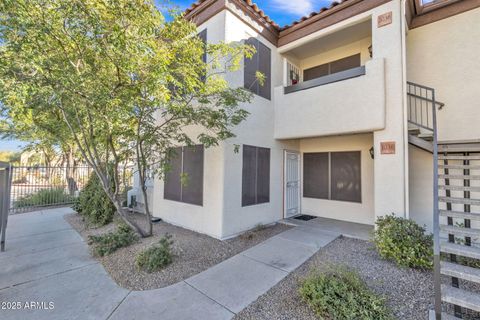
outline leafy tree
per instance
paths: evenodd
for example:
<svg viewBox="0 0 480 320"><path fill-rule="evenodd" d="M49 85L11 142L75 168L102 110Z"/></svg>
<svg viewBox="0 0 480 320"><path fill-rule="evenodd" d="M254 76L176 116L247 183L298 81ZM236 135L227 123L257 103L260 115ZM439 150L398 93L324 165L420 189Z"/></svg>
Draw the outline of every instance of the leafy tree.
<svg viewBox="0 0 480 320"><path fill-rule="evenodd" d="M7 162L19 162L20 160L21 153L20 152L6 151L0 151L0 161Z"/></svg>
<svg viewBox="0 0 480 320"><path fill-rule="evenodd" d="M252 57L254 49L239 43L204 44L196 35L196 26L175 13L172 21L167 22L151 0L2 0L0 4L0 101L7 110L6 115L16 124L16 115L31 115L33 121L40 118L42 125L34 124L35 130L74 141L84 160L92 166L108 196L127 225L144 237L152 234L151 215L146 192L145 181L155 175L163 175L168 168L168 161L172 154L173 147L201 143L208 147L217 145L220 141L233 136L231 128L247 118L247 113L239 105L250 100L252 95L242 88L230 88L224 77L225 73L237 70L244 56ZM122 167L135 162L144 195L147 226L146 230L135 222L122 207ZM205 51L209 61L203 60ZM194 127L196 134L189 134Z"/></svg>

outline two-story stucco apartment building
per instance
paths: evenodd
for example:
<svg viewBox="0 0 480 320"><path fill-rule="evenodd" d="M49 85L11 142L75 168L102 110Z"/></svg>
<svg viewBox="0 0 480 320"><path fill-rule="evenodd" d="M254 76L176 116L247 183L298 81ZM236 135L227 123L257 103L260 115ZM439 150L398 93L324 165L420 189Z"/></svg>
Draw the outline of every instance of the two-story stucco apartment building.
<svg viewBox="0 0 480 320"><path fill-rule="evenodd" d="M185 11L185 18L197 23L199 35L209 43L228 42L246 42L258 49L253 59L244 59L242 69L225 75L231 86L248 88L255 94L252 103L243 105L250 113L249 118L234 129L236 136L213 148L180 147L165 180L155 179L149 188L154 215L174 224L222 239L234 236L260 224L267 224L302 214L373 225L377 217L391 213L415 220L435 233L436 280L441 273L452 277L452 287L443 288L436 282L436 302L445 301L464 306L480 312L480 296L456 292L459 278L480 282L478 269L454 266L456 254L480 260L480 249L476 243L480 236L480 48L480 0L350 0L338 1L287 26L280 27L250 0L200 0ZM263 86L254 80L257 69L267 77ZM450 262L438 262L440 250L451 257ZM188 186L179 182L183 172L189 175Z"/></svg>
<svg viewBox="0 0 480 320"><path fill-rule="evenodd" d="M480 118L480 0L439 0L426 5L418 1L384 0L351 0L341 1L282 28L268 18L257 5L248 0L204 0L193 4L186 12L186 18L197 23L199 32L209 43L245 41L258 49L253 59L245 59L242 69L228 74L227 78L233 87L244 86L254 92L253 102L242 107L250 112L249 118L234 129L236 137L208 150L198 145L196 153L186 147L175 160L168 181L155 180L149 192L152 196L153 214L169 222L222 239L233 236L259 224L268 224L300 213L373 225L376 217L391 213L414 219L431 228L433 207L433 168L431 143L432 127L431 92L421 86L435 89L439 141L471 142L480 138L480 126L476 124ZM179 181L182 170L191 176L187 191ZM255 82L254 74L259 69L267 78L263 86ZM233 152L238 144L240 152Z"/></svg>

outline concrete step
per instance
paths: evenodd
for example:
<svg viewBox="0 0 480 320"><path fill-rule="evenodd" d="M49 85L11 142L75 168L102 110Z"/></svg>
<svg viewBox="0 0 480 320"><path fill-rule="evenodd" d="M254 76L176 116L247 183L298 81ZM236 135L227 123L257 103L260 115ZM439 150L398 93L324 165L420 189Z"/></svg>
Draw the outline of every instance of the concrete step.
<svg viewBox="0 0 480 320"><path fill-rule="evenodd" d="M451 179L470 180L480 180L480 175L455 175L447 174L449 175L441 174L439 175L439 179Z"/></svg>
<svg viewBox="0 0 480 320"><path fill-rule="evenodd" d="M418 134L417 137L427 141L433 141L433 133L420 133L422 134Z"/></svg>
<svg viewBox="0 0 480 320"><path fill-rule="evenodd" d="M466 156L462 155L438 155L438 159L441 160L480 160L480 155L470 155Z"/></svg>
<svg viewBox="0 0 480 320"><path fill-rule="evenodd" d="M438 186L439 190L444 190L463 191L467 191L476 192L480 192L480 187L464 186L443 185L442 185L440 185Z"/></svg>
<svg viewBox="0 0 480 320"><path fill-rule="evenodd" d="M480 169L480 165L457 165L443 164L439 164L438 167L440 169L465 169L476 170Z"/></svg>
<svg viewBox="0 0 480 320"><path fill-rule="evenodd" d="M459 264L443 261L441 261L441 274L466 280L471 282L480 283L480 269L461 265Z"/></svg>
<svg viewBox="0 0 480 320"><path fill-rule="evenodd" d="M433 153L433 143L424 139L420 138L419 137L415 135L410 134L409 133L408 138L409 143L419 148L428 152Z"/></svg>
<svg viewBox="0 0 480 320"><path fill-rule="evenodd" d="M442 312L441 315L441 320L458 320L461 319L454 316L449 314L448 314L444 312ZM434 310L430 310L429 313L429 320L436 320L435 314Z"/></svg>
<svg viewBox="0 0 480 320"><path fill-rule="evenodd" d="M439 210L440 216L446 217L450 217L454 218L463 219L480 220L480 213L472 213L457 211L443 210Z"/></svg>
<svg viewBox="0 0 480 320"><path fill-rule="evenodd" d="M480 248L469 246L456 244L444 241L441 244L441 252L458 255L461 256L468 257L476 259L480 259Z"/></svg>
<svg viewBox="0 0 480 320"><path fill-rule="evenodd" d="M456 288L450 286L442 285L441 289L442 293L442 300L445 302L460 306L475 311L480 312L480 295L475 293Z"/></svg>
<svg viewBox="0 0 480 320"><path fill-rule="evenodd" d="M448 225L441 225L440 228L443 231L448 233L449 234L460 236L475 237L479 237L480 235L480 230L478 229L466 228Z"/></svg>
<svg viewBox="0 0 480 320"><path fill-rule="evenodd" d="M421 131L420 130L418 127L409 127L408 129L408 133L412 135L416 135L415 136L419 135Z"/></svg>
<svg viewBox="0 0 480 320"><path fill-rule="evenodd" d="M463 198L445 197L439 197L439 201L442 202L457 204L465 204L476 205L480 205L480 200L478 199L469 199Z"/></svg>
<svg viewBox="0 0 480 320"><path fill-rule="evenodd" d="M438 147L439 152L480 152L480 143L459 143L455 144L439 144Z"/></svg>

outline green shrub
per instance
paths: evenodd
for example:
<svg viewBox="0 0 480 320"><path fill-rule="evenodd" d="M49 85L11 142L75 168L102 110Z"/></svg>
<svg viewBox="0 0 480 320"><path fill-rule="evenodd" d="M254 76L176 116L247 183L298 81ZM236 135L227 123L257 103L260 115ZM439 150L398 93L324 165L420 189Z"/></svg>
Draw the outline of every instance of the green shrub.
<svg viewBox="0 0 480 320"><path fill-rule="evenodd" d="M154 246L143 251L137 256L136 261L138 268L144 270L148 272L154 272L160 270L171 263L172 263L173 259L171 250L171 246L173 242L168 234L161 238L158 244Z"/></svg>
<svg viewBox="0 0 480 320"><path fill-rule="evenodd" d="M341 266L336 266L323 273L317 273L310 276L304 280L300 287L299 292L302 297L314 310L317 315L322 319L369 320L380 320L393 319L389 310L385 305L385 300L372 292L361 279L358 274Z"/></svg>
<svg viewBox="0 0 480 320"><path fill-rule="evenodd" d="M64 188L53 188L51 189L42 189L36 192L22 197L14 201L14 208L20 208L40 206L60 204L67 204L72 202L74 198L65 192Z"/></svg>
<svg viewBox="0 0 480 320"><path fill-rule="evenodd" d="M89 244L93 246L93 250L94 254L100 256L104 256L112 253L119 249L119 248L126 247L138 240L137 236L126 224L122 224L114 231L110 232L103 235L95 236L89 236Z"/></svg>
<svg viewBox="0 0 480 320"><path fill-rule="evenodd" d="M88 224L89 223L102 226L112 222L114 214L117 210L103 189L100 180L95 173L92 173L87 183L81 192L77 203L74 204L74 209L87 219Z"/></svg>
<svg viewBox="0 0 480 320"><path fill-rule="evenodd" d="M433 236L430 234L426 234L425 229L412 220L396 217L393 215L388 215L383 217L379 217L376 222L377 229L374 233L374 242L377 250L383 259L393 260L400 266L424 269L431 269L433 266Z"/></svg>

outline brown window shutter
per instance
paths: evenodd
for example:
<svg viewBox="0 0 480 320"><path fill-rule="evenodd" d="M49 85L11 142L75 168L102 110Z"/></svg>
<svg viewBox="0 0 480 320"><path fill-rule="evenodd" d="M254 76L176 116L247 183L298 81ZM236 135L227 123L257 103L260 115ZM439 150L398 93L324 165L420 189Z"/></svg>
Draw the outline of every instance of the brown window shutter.
<svg viewBox="0 0 480 320"><path fill-rule="evenodd" d="M353 152L335 152L331 153L331 199L335 200L357 202L361 202L361 151L355 151Z"/></svg>
<svg viewBox="0 0 480 320"><path fill-rule="evenodd" d="M309 198L329 199L329 154L325 152L323 153L305 153L303 156L303 196Z"/></svg>

